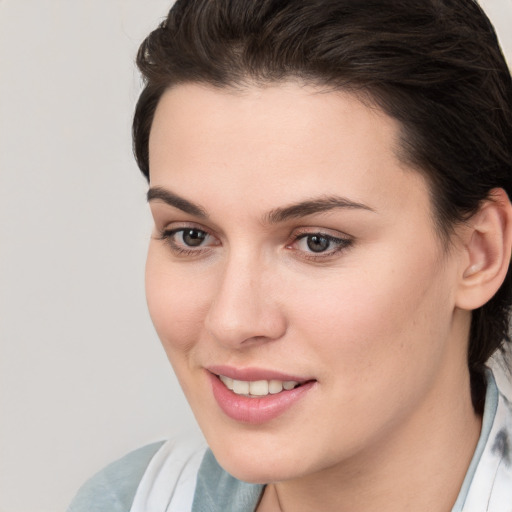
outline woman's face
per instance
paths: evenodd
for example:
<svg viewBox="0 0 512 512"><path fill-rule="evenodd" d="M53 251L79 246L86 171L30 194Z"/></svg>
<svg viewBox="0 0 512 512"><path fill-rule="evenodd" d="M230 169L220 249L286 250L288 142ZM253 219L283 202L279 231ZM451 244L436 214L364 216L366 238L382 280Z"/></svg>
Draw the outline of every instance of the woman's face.
<svg viewBox="0 0 512 512"><path fill-rule="evenodd" d="M464 367L468 319L454 305L462 257L456 246L447 252L436 235L427 186L421 175L398 160L398 124L379 110L365 106L351 95L287 83L263 88L250 86L240 91L214 89L192 84L178 86L164 93L156 112L150 139L150 204L155 223L147 263L147 298L154 325L196 417L219 463L238 478L258 482L278 481L307 475L369 456L400 437L428 427L443 391L453 386L455 368Z"/></svg>

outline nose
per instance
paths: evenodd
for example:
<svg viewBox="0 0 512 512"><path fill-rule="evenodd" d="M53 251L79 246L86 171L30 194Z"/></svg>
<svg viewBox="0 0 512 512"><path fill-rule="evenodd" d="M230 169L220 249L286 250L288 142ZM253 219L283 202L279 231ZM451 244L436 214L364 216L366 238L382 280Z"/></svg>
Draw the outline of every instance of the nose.
<svg viewBox="0 0 512 512"><path fill-rule="evenodd" d="M220 344L230 348L240 349L256 343L261 343L278 339L283 336L287 328L286 317L276 298L275 289L276 275L270 269L266 268L254 258L232 258L223 268L216 283L216 288L205 319L205 327L207 332Z"/></svg>

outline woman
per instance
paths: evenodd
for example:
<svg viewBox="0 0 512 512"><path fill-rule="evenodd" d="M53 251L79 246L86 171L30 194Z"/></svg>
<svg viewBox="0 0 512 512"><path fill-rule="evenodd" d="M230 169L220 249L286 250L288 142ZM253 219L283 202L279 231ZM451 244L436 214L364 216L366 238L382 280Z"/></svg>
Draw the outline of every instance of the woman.
<svg viewBox="0 0 512 512"><path fill-rule="evenodd" d="M139 166L149 182L148 198L155 224L147 261L147 297L152 320L209 446L177 441L146 447L107 468L83 489L69 510L196 511L474 511L510 512L512 508L512 408L487 366L489 357L508 342L508 318L511 300L509 261L512 248L512 81L488 19L472 0L281 1L189 0L176 2L166 21L142 43L137 61L146 81L134 116L134 147ZM504 369L496 371L501 382L510 377Z"/></svg>

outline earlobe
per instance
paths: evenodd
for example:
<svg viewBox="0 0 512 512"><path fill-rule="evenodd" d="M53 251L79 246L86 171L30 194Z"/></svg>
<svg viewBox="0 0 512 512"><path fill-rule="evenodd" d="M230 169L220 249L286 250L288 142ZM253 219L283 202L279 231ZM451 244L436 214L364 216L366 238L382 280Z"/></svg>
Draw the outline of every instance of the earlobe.
<svg viewBox="0 0 512 512"><path fill-rule="evenodd" d="M456 300L456 304L460 309L471 310L477 309L490 300L500 287L506 275L509 266L512 247L512 206L506 192L502 189L492 189L488 199L484 201L478 211L468 220L467 224L469 231L466 236L465 249L465 256Z"/></svg>

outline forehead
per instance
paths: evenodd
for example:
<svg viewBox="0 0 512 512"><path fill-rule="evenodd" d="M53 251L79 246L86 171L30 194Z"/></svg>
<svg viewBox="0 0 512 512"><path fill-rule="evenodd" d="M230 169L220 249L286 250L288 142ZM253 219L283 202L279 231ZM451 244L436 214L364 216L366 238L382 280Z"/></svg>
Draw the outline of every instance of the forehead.
<svg viewBox="0 0 512 512"><path fill-rule="evenodd" d="M275 208L283 202L291 202L308 197L336 193L373 207L386 208L398 201L403 205L413 185L423 197L419 203L429 210L428 190L422 176L402 163L398 157L400 124L380 110L364 104L355 96L346 92L330 91L290 82L266 87L249 86L239 90L219 89L193 84L179 85L167 91L162 97L156 111L149 141L150 178L151 186L169 187L181 195L191 196L203 204L214 197L235 207Z"/></svg>

